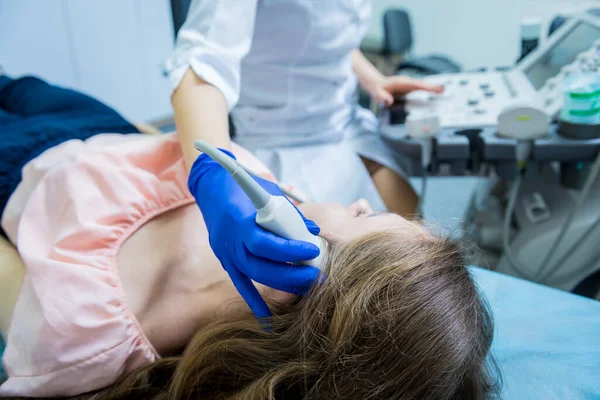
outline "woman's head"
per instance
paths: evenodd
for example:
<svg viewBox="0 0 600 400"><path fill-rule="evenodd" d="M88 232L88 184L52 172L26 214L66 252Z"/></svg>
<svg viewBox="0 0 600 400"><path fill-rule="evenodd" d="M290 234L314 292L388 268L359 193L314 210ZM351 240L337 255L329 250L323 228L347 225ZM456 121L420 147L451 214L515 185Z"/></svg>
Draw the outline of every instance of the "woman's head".
<svg viewBox="0 0 600 400"><path fill-rule="evenodd" d="M473 283L458 244L447 238L430 234L421 226L386 215L367 218L359 224L345 220L343 228L330 230L326 219L344 211L330 208L320 218L317 211L304 208L306 215L321 224L330 245L323 271L326 278L312 288L309 294L289 304L273 306L275 313L269 331L262 330L250 314L244 321L215 323L200 330L180 358L166 359L129 378L99 398L122 398L121 394L137 386L136 395L178 399L198 398L209 399L483 399L495 392L497 375L488 354L492 342L493 326L489 311ZM165 383L165 374L170 377L168 385L157 389L155 383Z"/></svg>
<svg viewBox="0 0 600 400"><path fill-rule="evenodd" d="M403 236L421 238L429 235L428 231L421 225L413 221L408 220L396 214L384 212L373 212L369 203L365 200L361 199L347 207L340 204L328 203L303 203L298 207L306 217L316 222L321 229L320 235L330 243L340 245L374 232L389 231L396 232L399 238Z"/></svg>
<svg viewBox="0 0 600 400"><path fill-rule="evenodd" d="M300 303L304 323L299 323L300 336L309 342L305 348L322 358L315 363L321 366L313 387L315 395L308 398L381 399L479 399L494 391L494 375L487 357L493 337L493 325L489 310L477 290L468 271L459 245L451 240L429 234L420 225L413 225L411 234L393 229L372 233L333 247L326 268L327 280Z"/></svg>

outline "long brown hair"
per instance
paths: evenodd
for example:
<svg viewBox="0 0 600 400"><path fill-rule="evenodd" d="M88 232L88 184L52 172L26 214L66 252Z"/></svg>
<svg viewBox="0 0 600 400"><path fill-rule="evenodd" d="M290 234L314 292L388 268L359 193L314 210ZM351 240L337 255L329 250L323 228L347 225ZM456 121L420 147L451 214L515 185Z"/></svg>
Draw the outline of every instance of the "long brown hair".
<svg viewBox="0 0 600 400"><path fill-rule="evenodd" d="M429 236L407 239L396 232L378 232L344 245L332 245L324 271L326 279L313 287L310 293L278 311L271 321L271 331L264 331L250 315L244 320L214 323L201 329L190 342L181 356L163 359L131 375L118 384L93 396L95 400L146 398L165 399L291 400L296 399L482 399L496 396L499 386L499 372L489 352L493 335L493 324L489 309L478 292L467 268L459 245L448 238Z"/></svg>

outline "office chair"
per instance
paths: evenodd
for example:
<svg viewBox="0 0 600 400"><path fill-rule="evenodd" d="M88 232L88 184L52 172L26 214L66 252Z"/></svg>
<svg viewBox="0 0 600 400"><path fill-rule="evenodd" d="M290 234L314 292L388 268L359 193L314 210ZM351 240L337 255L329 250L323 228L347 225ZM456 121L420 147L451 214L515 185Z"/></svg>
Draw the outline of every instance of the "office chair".
<svg viewBox="0 0 600 400"><path fill-rule="evenodd" d="M403 55L408 54L413 44L413 36L409 13L402 9L390 9L385 12L383 17L384 39L384 46L383 51L384 55L389 57L397 55ZM461 66L446 56L433 54L419 57L412 57L396 66L395 69L397 73L403 70L415 70L420 73L426 75L444 73L453 73L461 71Z"/></svg>

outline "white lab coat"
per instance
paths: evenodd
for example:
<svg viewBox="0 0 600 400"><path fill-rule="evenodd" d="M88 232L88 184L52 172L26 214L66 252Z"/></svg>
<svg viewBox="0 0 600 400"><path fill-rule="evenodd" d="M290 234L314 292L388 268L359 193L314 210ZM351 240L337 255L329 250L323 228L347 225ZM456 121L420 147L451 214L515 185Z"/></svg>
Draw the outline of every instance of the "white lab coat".
<svg viewBox="0 0 600 400"><path fill-rule="evenodd" d="M298 188L314 201L332 201L348 204L361 197L367 198L377 210L385 208L358 155L366 156L392 168L403 175L401 164L406 161L382 145L376 134L377 126L374 114L358 106L356 99L357 80L352 70L351 51L359 47L370 17L370 0L193 0L186 22L179 33L175 52L166 64L174 90L189 67L201 78L217 87L225 96L236 130L236 142L251 150L273 171L277 178Z"/></svg>

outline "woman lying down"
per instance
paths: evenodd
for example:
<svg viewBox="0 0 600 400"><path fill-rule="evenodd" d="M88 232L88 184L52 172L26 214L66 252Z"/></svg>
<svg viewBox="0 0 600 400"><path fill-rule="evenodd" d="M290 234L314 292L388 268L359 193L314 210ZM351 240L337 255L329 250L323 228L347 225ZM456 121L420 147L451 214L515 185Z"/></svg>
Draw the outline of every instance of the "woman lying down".
<svg viewBox="0 0 600 400"><path fill-rule="evenodd" d="M206 224L187 186L188 175L177 135L95 135L87 128L86 133L70 133L27 163L18 186L12 193L2 216L2 227L17 249L26 272L23 281L12 279L20 290L13 309L10 299L3 299L5 320L12 313L3 363L9 379L0 386L0 396L111 399L136 398L183 399L483 399L496 395L497 377L489 351L494 331L490 314L468 271L458 244L398 215L375 213L362 200L348 207L332 204L299 204L300 211L320 227L320 236L329 244L320 278L301 297L255 284L272 311L271 329L264 330L245 304L210 247ZM257 171L261 166L249 153L234 145L233 150L240 162ZM17 258L0 266L8 276L18 263ZM4 249L5 260L10 259L10 249ZM110 113L98 105L97 113Z"/></svg>

